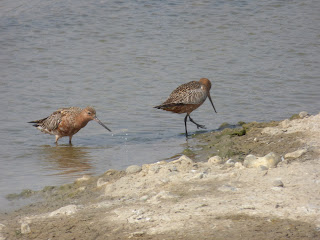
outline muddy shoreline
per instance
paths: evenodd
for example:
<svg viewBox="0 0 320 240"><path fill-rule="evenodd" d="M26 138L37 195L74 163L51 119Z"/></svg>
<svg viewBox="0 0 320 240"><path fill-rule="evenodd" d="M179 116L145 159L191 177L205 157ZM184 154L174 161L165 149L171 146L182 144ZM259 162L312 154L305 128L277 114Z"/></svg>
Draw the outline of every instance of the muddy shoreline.
<svg viewBox="0 0 320 240"><path fill-rule="evenodd" d="M320 239L320 170L320 115L310 116L304 112L290 118L279 122L259 123L240 123L237 128L224 123L220 131L195 135L193 143L185 150L180 158L171 162L166 161L140 166L131 166L125 171L109 170L99 177L84 176L73 183L60 186L49 186L40 191L27 190L19 194L7 196L12 199L32 197L42 200L12 212L0 215L0 240L9 239L196 239Z"/></svg>

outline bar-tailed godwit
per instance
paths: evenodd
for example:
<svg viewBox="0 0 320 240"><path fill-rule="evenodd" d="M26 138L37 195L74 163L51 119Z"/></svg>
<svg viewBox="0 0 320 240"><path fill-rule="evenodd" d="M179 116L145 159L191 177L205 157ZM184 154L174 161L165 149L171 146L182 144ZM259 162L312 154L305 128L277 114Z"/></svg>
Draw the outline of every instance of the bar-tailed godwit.
<svg viewBox="0 0 320 240"><path fill-rule="evenodd" d="M30 123L35 123L33 126L37 127L41 131L48 134L55 135L55 142L56 144L61 137L69 136L69 143L70 145L73 135L77 133L80 129L86 126L89 121L93 120L97 122L105 128L111 132L111 130L100 121L96 116L96 110L92 107L87 107L83 109L76 107L71 107L69 108L61 108L54 112L49 116L43 119L38 120L29 122Z"/></svg>
<svg viewBox="0 0 320 240"><path fill-rule="evenodd" d="M201 106L206 99L208 97L216 113L216 110L213 103L210 95L211 83L208 79L202 78L198 81L192 81L181 85L173 91L170 95L167 100L160 105L154 107L154 108L161 109L168 111L172 111L172 112L181 114L182 113L187 113L184 119L186 137L188 137L187 126L187 118L199 128L205 128L205 126L197 123L190 117L191 112Z"/></svg>

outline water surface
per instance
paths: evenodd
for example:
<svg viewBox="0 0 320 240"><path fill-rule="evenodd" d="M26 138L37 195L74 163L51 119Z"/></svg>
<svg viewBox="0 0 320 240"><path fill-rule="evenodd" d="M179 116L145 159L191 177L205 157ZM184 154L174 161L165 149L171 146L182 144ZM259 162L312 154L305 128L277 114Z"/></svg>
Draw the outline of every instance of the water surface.
<svg viewBox="0 0 320 240"><path fill-rule="evenodd" d="M110 0L106 1L60 0L55 1L43 0L5 0L0 3L0 119L0 210L6 210L15 203L9 203L4 197L7 193L17 192L27 188L36 190L48 185L67 183L84 174L97 175L111 168L123 169L132 164L150 163L173 157L187 147L184 136L183 116L151 108L165 100L172 90L183 83L205 77L211 79L213 86L211 92L218 115L208 101L192 114L193 120L206 125L208 131L216 129L223 122L236 123L240 121L267 121L284 119L303 110L315 115L319 112L320 92L319 48L320 40L320 2L311 0L301 1L233 1L229 0L213 1L132 1ZM42 118L59 108L73 106L84 107L90 104L96 108L99 119L112 129L112 134L92 121L73 138L73 146L68 146L68 138L61 139L58 147L54 143L54 136L44 135L29 125L28 121ZM190 133L196 133L195 125L188 124Z"/></svg>

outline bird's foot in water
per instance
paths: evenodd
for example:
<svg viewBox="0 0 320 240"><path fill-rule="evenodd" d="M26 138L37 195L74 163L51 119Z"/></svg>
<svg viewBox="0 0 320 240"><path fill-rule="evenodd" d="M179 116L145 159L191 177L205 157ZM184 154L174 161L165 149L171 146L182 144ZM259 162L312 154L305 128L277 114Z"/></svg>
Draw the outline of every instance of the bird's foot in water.
<svg viewBox="0 0 320 240"><path fill-rule="evenodd" d="M198 128L205 129L206 129L205 125L196 124L197 128L200 129Z"/></svg>

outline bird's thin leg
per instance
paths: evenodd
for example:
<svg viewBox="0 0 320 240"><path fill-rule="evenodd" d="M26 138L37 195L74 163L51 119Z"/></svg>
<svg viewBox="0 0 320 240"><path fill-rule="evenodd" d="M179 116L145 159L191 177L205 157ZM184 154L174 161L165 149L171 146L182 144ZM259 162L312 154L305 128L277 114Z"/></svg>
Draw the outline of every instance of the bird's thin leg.
<svg viewBox="0 0 320 240"><path fill-rule="evenodd" d="M191 115L186 115L189 116L189 120L196 125L199 130L199 128L206 129L205 125L201 125L195 122L190 116Z"/></svg>
<svg viewBox="0 0 320 240"><path fill-rule="evenodd" d="M55 137L55 143L58 144L58 140L61 138L57 135Z"/></svg>
<svg viewBox="0 0 320 240"><path fill-rule="evenodd" d="M72 139L73 135L70 135L69 138L69 144L72 145Z"/></svg>
<svg viewBox="0 0 320 240"><path fill-rule="evenodd" d="M187 119L189 115L188 113L184 119L185 127L186 138L188 138L187 125Z"/></svg>

